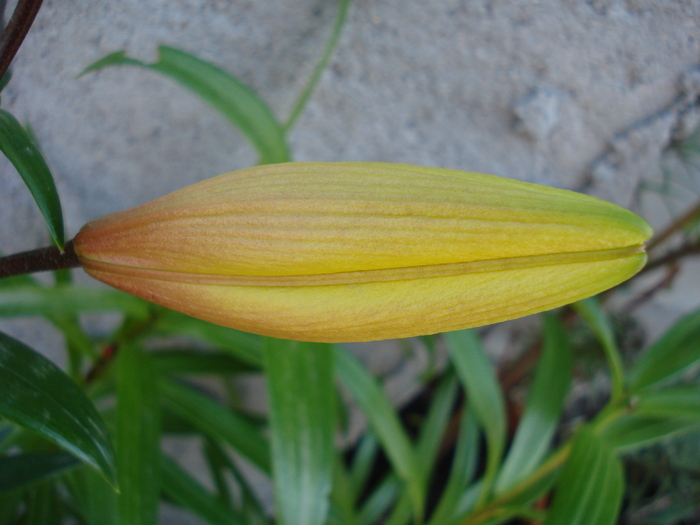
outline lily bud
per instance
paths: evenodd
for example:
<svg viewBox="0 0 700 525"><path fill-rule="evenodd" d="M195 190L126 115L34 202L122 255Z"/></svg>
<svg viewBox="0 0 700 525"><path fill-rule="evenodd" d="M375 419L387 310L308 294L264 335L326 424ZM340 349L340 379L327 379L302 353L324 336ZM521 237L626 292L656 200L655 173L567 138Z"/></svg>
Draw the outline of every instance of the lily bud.
<svg viewBox="0 0 700 525"><path fill-rule="evenodd" d="M543 311L594 295L629 278L642 268L647 258L642 243L652 235L649 225L634 214L615 205L574 192L486 175L451 170L379 163L318 163L265 165L221 175L170 194L139 207L102 218L85 226L75 239L75 249L86 271L97 279L142 298L204 320L253 333L305 341L336 342L366 341L421 335L485 325Z"/></svg>

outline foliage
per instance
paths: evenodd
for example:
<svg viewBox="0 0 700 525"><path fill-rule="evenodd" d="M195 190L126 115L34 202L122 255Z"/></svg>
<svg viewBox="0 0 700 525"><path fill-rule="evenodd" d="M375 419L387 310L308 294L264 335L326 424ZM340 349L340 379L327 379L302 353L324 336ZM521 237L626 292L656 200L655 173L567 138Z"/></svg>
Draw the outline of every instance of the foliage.
<svg viewBox="0 0 700 525"><path fill-rule="evenodd" d="M612 394L603 410L568 434L560 429L562 413L572 380L572 354L567 310L542 315L542 345L525 404L514 431L512 401L482 345L478 332L471 330L420 338L428 349L447 348L448 364L426 389L433 390L416 435L411 435L381 385L347 348L336 345L299 343L245 334L177 314L116 291L75 286L66 271L56 271L54 284L44 285L25 275L0 280L0 316L39 316L54 324L65 338L69 367L67 374L22 343L0 332L0 523L53 523L65 518L89 524L154 524L162 501L176 505L212 524L261 524L274 522L252 479L266 477L274 485L277 522L285 525L426 524L434 525L511 523L518 518L547 525L616 523L625 492L622 461L633 451L650 450L677 434L700 431L700 387L693 381L678 382L700 361L700 310L687 315L657 340L625 372L608 314L595 298L577 304L575 310L600 341L610 370ZM114 65L138 66L168 75L210 103L256 146L262 162L280 162L290 158L285 136L309 98L338 38L350 1L343 0L328 47L284 126L256 94L229 74L177 49L162 48L158 63L147 65L116 52L87 68L86 72ZM12 160L34 195L56 244L63 247L61 209L54 183L34 138L8 113L0 110L0 149ZM270 409L268 418L248 413L231 393L230 382L245 374L267 378ZM208 483L202 483L162 449L163 439L175 435L196 439L207 466ZM335 445L345 437L343 395L349 395L366 417L367 427L351 453ZM122 321L113 332L99 337L86 333L79 315L107 311L120 313Z"/></svg>

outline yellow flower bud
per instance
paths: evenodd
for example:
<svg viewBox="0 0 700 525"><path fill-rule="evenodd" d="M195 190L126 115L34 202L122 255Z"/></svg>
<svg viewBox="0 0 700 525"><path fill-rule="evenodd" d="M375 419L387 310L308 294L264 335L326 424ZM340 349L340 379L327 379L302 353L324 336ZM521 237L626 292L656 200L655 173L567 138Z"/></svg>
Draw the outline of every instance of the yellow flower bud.
<svg viewBox="0 0 700 525"><path fill-rule="evenodd" d="M150 301L211 322L254 333L306 341L339 342L364 341L420 335L473 327L515 318L560 306L596 294L625 280L641 269L646 260L643 243L652 233L645 221L618 206L578 193L486 175L442 169L378 163L289 163L261 166L222 175L175 192L134 209L111 215L86 225L75 239L75 249L86 271L95 278Z"/></svg>

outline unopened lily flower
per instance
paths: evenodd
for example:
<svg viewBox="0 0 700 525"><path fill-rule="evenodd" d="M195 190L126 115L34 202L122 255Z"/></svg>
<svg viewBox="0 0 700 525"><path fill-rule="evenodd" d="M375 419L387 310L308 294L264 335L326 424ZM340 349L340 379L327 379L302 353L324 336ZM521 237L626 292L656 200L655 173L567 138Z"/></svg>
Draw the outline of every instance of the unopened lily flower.
<svg viewBox="0 0 700 525"><path fill-rule="evenodd" d="M582 194L493 176L452 170L380 163L317 163L266 165L229 173L190 186L133 209L111 215L86 225L75 239L75 249L85 270L94 277L124 291L200 319L254 333L302 341L355 342L430 334L499 322L547 310L591 296L627 280L645 265L644 243L652 233L647 223L626 209Z"/></svg>

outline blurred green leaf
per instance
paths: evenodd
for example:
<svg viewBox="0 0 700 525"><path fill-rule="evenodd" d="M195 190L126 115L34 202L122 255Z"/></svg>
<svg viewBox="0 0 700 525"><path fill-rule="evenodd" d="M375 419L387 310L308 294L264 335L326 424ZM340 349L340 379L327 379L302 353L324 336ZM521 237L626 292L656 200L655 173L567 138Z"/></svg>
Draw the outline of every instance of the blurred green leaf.
<svg viewBox="0 0 700 525"><path fill-rule="evenodd" d="M283 127L284 131L288 132L295 123L302 112L315 88L322 74L326 67L336 45L346 18L348 10L350 4L350 0L340 0L334 26L321 58L315 68L307 84L294 105L286 122Z"/></svg>
<svg viewBox="0 0 700 525"><path fill-rule="evenodd" d="M8 69L4 75L0 79L0 93L6 87L10 80L11 80L12 76L10 69Z"/></svg>
<svg viewBox="0 0 700 525"><path fill-rule="evenodd" d="M0 457L0 492L11 491L32 483L50 478L78 465L80 461L70 454L63 452L47 452L45 453L27 453Z"/></svg>
<svg viewBox="0 0 700 525"><path fill-rule="evenodd" d="M29 189L46 221L51 236L55 244L62 250L64 242L64 231L62 211L59 196L50 170L34 140L12 115L6 111L0 109L0 149L15 167Z"/></svg>
<svg viewBox="0 0 700 525"><path fill-rule="evenodd" d="M438 450L447 424L451 415L457 392L458 383L454 374L448 373L441 380L436 390L425 419L420 425L420 431L416 446L416 455L423 478L423 484L427 486L434 466ZM405 491L392 513L386 521L386 525L406 525L411 519L411 502L409 493Z"/></svg>
<svg viewBox="0 0 700 525"><path fill-rule="evenodd" d="M23 525L61 525L62 518L55 492L55 488L53 484L43 483L27 494L27 509L25 517L22 521Z"/></svg>
<svg viewBox="0 0 700 525"><path fill-rule="evenodd" d="M336 454L334 465L334 476L332 485L331 502L328 521L329 525L359 525L355 511L356 496L350 475L344 465L340 454Z"/></svg>
<svg viewBox="0 0 700 525"><path fill-rule="evenodd" d="M621 417L605 425L599 432L600 438L606 442L609 446L617 450L626 452L653 444L680 433L687 432L700 429L700 422L695 419L684 417L653 416L630 414Z"/></svg>
<svg viewBox="0 0 700 525"><path fill-rule="evenodd" d="M496 494L501 494L533 472L542 461L549 450L551 442L558 425L565 399L571 383L572 355L566 332L558 319L551 314L543 315L544 342L543 347L530 389L526 406L507 456L495 485Z"/></svg>
<svg viewBox="0 0 700 525"><path fill-rule="evenodd" d="M269 443L257 427L242 415L230 410L211 398L191 388L169 380L161 380L161 390L166 402L166 407L193 424L203 433L213 438L226 442L245 458L265 473L270 474L270 452Z"/></svg>
<svg viewBox="0 0 700 525"><path fill-rule="evenodd" d="M155 525L158 520L158 510L160 491L160 421L158 391L158 379L150 355L128 344L121 347L118 359L118 387L117 391L116 438L119 482L121 493L118 499L118 507L121 525Z"/></svg>
<svg viewBox="0 0 700 525"><path fill-rule="evenodd" d="M352 459L352 464L350 470L350 479L356 499L360 496L366 485L368 478L375 463L379 449L379 444L371 429L367 429L360 440L355 453Z"/></svg>
<svg viewBox="0 0 700 525"><path fill-rule="evenodd" d="M457 516L458 504L461 496L475 475L479 457L479 430L478 423L473 410L463 409L455 452L446 486L434 512L431 517L429 525L447 525L454 522Z"/></svg>
<svg viewBox="0 0 700 525"><path fill-rule="evenodd" d="M396 475L392 474L385 478L383 482L370 494L361 506L358 516L358 523L363 525L378 522L398 497L401 493L402 484Z"/></svg>
<svg viewBox="0 0 700 525"><path fill-rule="evenodd" d="M103 422L92 404L79 387L51 362L24 344L0 332L0 414L8 419L33 430L98 469L112 484L116 484L114 454Z"/></svg>
<svg viewBox="0 0 700 525"><path fill-rule="evenodd" d="M7 493L0 493L0 525L16 525L19 521L19 512L22 507L22 501L25 491L19 490Z"/></svg>
<svg viewBox="0 0 700 525"><path fill-rule="evenodd" d="M596 297L592 297L576 302L573 306L582 318L589 326L600 342L602 346L611 371L612 387L612 397L614 401L622 396L624 389L624 372L622 364L622 360L616 343L612 327L607 316L603 311Z"/></svg>
<svg viewBox="0 0 700 525"><path fill-rule="evenodd" d="M238 485L237 491L240 495L241 505L239 505L241 514L245 522L251 525L255 523L266 523L265 511L249 483L221 445L210 438L205 440L205 454L213 475L215 485L219 494L218 500L230 508L233 504L228 496L229 489L225 473L229 472Z"/></svg>
<svg viewBox="0 0 700 525"><path fill-rule="evenodd" d="M149 314L149 304L143 300L116 290L81 286L60 286L49 288L31 285L25 286L17 285L0 290L0 315L5 317L22 316L59 316L76 314L81 312L118 311L135 317L144 318Z"/></svg>
<svg viewBox="0 0 700 525"><path fill-rule="evenodd" d="M278 522L284 525L323 525L327 518L333 473L335 414L335 396L332 346L325 344L304 343L270 338L265 339L265 364L269 402L275 496Z"/></svg>
<svg viewBox="0 0 700 525"><path fill-rule="evenodd" d="M265 102L253 91L227 72L190 54L170 47L159 46L159 59L156 63L148 64L125 56L125 51L120 51L109 55L87 67L82 74L108 67L123 65L137 66L158 72L174 80L190 90L213 107L253 143L259 154L261 164L287 162L291 159L282 128Z"/></svg>
<svg viewBox="0 0 700 525"><path fill-rule="evenodd" d="M74 470L65 476L67 486L77 509L87 524L92 525L117 525L117 493L92 469L82 467Z"/></svg>
<svg viewBox="0 0 700 525"><path fill-rule="evenodd" d="M397 475L406 485L412 501L415 520L422 520L425 489L421 469L410 441L399 420L398 415L384 392L367 370L354 356L339 346L335 346L336 372L344 385L358 404L367 418L375 434L381 443Z"/></svg>
<svg viewBox="0 0 700 525"><path fill-rule="evenodd" d="M171 374L199 374L224 375L250 372L258 370L239 360L232 355L220 352L212 352L197 350L182 350L178 349L153 352L152 357L156 368L160 373Z"/></svg>
<svg viewBox="0 0 700 525"><path fill-rule="evenodd" d="M639 394L634 401L634 413L639 416L653 416L685 418L695 419L700 423L700 387L696 385L681 385L683 386L672 387L661 390L646 391Z"/></svg>
<svg viewBox="0 0 700 525"><path fill-rule="evenodd" d="M490 495L500 465L506 438L506 419L504 398L494 369L487 357L476 332L472 330L463 330L444 334L447 344L451 360L455 367L457 374L467 393L467 399L485 433L487 446L487 461L483 487L476 507L481 506Z"/></svg>
<svg viewBox="0 0 700 525"><path fill-rule="evenodd" d="M168 309L159 309L158 314L155 321L148 331L143 334L144 338L154 335L170 335L187 336L213 345L219 349L231 354L238 359L257 369L262 369L262 340L260 336L209 323Z"/></svg>
<svg viewBox="0 0 700 525"><path fill-rule="evenodd" d="M611 525L616 524L624 493L624 482L622 464L610 448L606 447L590 429L584 427L579 431L574 439L569 457L557 482L553 500L544 523L548 525Z"/></svg>
<svg viewBox="0 0 700 525"><path fill-rule="evenodd" d="M700 360L700 309L682 318L646 351L642 355L629 374L629 386L633 393L671 378L699 360Z"/></svg>
<svg viewBox="0 0 700 525"><path fill-rule="evenodd" d="M210 524L215 525L244 525L243 521L235 512L221 504L217 499L189 474L170 458L163 455L160 462L161 470L162 488L166 495L179 505L189 510Z"/></svg>

